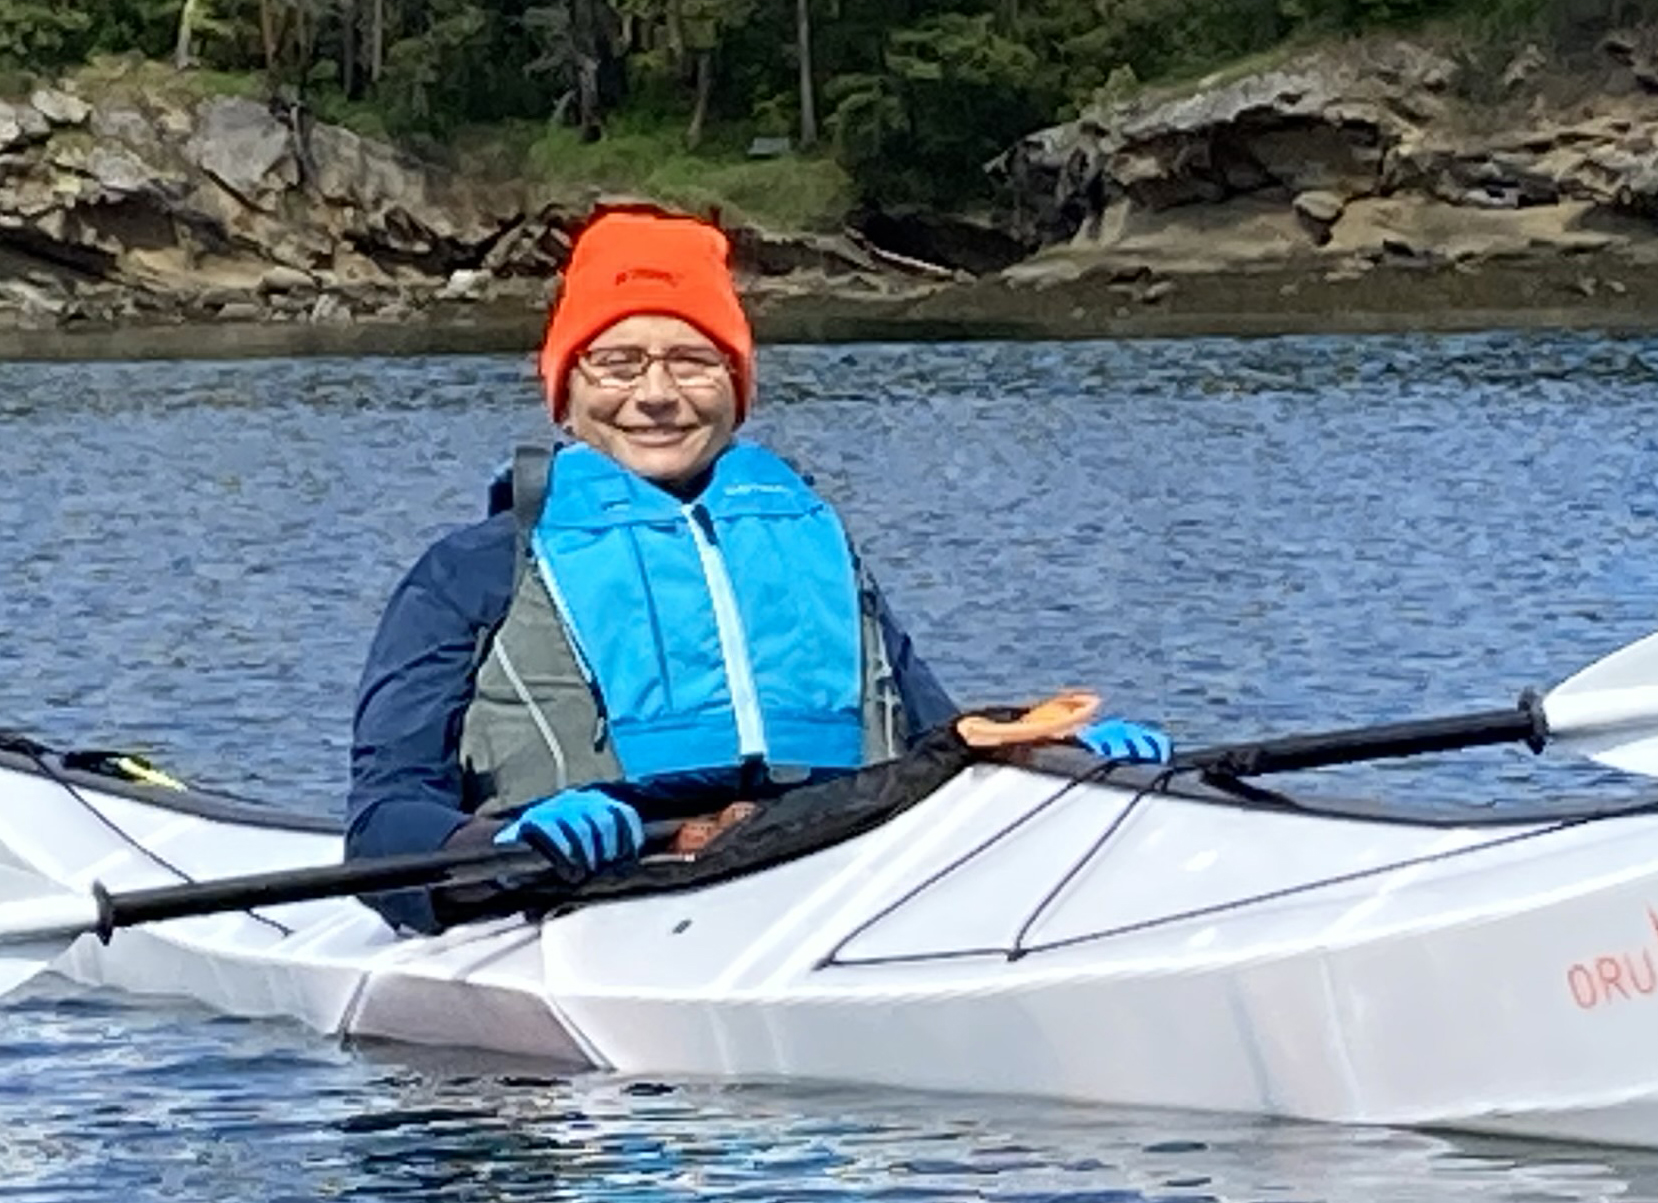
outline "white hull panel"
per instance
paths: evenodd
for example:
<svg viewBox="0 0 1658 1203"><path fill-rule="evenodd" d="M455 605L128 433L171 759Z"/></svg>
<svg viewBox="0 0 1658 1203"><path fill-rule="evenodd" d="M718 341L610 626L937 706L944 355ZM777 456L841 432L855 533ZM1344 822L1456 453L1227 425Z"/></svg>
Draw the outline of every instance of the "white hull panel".
<svg viewBox="0 0 1658 1203"><path fill-rule="evenodd" d="M507 919L425 939L398 939L353 899L159 923L118 933L107 947L85 937L54 967L77 981L194 999L238 1015L294 1017L322 1032L535 1054L631 1072L827 1078L908 1088L1024 1094L1138 1106L1224 1110L1343 1122L1446 1127L1658 1147L1658 898L1658 814L1518 826L1434 827L1229 805L1065 781L1017 769L978 767L870 834L780 867L692 891L594 905L540 925ZM286 830L254 809L211 817L75 777L76 791L28 771L0 766L0 900L104 884L114 890L337 862L341 839L326 830Z"/></svg>

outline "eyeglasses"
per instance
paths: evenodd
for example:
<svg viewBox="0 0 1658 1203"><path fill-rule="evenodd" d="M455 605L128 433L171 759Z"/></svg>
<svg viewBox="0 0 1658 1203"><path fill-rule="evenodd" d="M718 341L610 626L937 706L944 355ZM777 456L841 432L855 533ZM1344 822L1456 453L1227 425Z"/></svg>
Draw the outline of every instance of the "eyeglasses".
<svg viewBox="0 0 1658 1203"><path fill-rule="evenodd" d="M685 388L702 388L716 386L728 377L730 366L724 354L714 348L672 347L658 353L638 347L608 347L591 349L578 356L577 365L592 384L601 388L620 391L634 389L644 380L652 363L661 361L674 384Z"/></svg>

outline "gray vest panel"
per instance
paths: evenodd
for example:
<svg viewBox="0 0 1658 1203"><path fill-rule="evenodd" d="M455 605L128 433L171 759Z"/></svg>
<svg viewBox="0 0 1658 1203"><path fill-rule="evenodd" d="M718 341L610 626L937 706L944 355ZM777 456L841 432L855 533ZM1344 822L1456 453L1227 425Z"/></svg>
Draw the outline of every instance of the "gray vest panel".
<svg viewBox="0 0 1658 1203"><path fill-rule="evenodd" d="M539 480L529 479L540 464L521 453L515 473L514 508L519 520L519 571L507 616L481 650L473 699L463 718L460 746L467 808L486 815L511 811L567 788L622 778L622 768L612 749L598 702L581 669L568 634L539 574L528 564L527 535L539 515L538 500L546 497L544 469ZM909 732L875 611L874 595L860 567L864 758L869 765L896 757L907 745Z"/></svg>
<svg viewBox="0 0 1658 1203"><path fill-rule="evenodd" d="M464 717L460 747L464 776L478 813L489 814L517 808L570 787L620 778L622 769L611 748L596 699L583 674L562 623L537 573L521 572L507 618L496 631L477 670L474 698Z"/></svg>

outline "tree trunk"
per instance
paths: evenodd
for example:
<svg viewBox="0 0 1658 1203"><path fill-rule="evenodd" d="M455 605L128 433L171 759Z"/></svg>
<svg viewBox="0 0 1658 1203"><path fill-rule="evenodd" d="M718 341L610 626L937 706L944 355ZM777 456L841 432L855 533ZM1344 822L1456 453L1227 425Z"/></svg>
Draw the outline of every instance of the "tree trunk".
<svg viewBox="0 0 1658 1203"><path fill-rule="evenodd" d="M316 33L317 20L307 13L302 3L295 3L294 10L295 82L298 96L304 97L315 55Z"/></svg>
<svg viewBox="0 0 1658 1203"><path fill-rule="evenodd" d="M341 0L341 85L347 98L353 100L360 99L360 90L358 66L360 38L358 6L357 0Z"/></svg>
<svg viewBox="0 0 1658 1203"><path fill-rule="evenodd" d="M260 0L259 10L261 34L267 76L274 82L277 76L280 31L276 7L283 0Z"/></svg>
<svg viewBox="0 0 1658 1203"><path fill-rule="evenodd" d="M176 70L183 71L189 68L192 58L191 50L193 26L198 6L198 0L183 0L181 7L174 53L174 65Z"/></svg>
<svg viewBox="0 0 1658 1203"><path fill-rule="evenodd" d="M686 57L686 40L680 3L676 0L669 0L665 12L665 25L668 42L670 63L677 72L681 69Z"/></svg>
<svg viewBox="0 0 1658 1203"><path fill-rule="evenodd" d="M586 143L597 142L602 135L602 122L600 114L599 83L599 62L596 56L584 54L579 57L577 65L578 87L578 112L582 141Z"/></svg>
<svg viewBox="0 0 1658 1203"><path fill-rule="evenodd" d="M713 51L708 49L700 49L695 52L695 103L690 123L686 135L686 145L694 150L699 144L702 136L711 94L713 73L712 66Z"/></svg>
<svg viewBox="0 0 1658 1203"><path fill-rule="evenodd" d="M818 133L811 47L811 24L809 0L796 0L797 44L799 79L800 135L802 149L807 149L816 144Z"/></svg>
<svg viewBox="0 0 1658 1203"><path fill-rule="evenodd" d="M578 115L583 142L595 142L602 136L602 100L600 86L600 71L608 45L601 0L570 0L570 42L576 63Z"/></svg>
<svg viewBox="0 0 1658 1203"><path fill-rule="evenodd" d="M373 8L369 57L369 75L371 82L378 83L382 75L384 54L386 17L385 8L386 0L373 0Z"/></svg>

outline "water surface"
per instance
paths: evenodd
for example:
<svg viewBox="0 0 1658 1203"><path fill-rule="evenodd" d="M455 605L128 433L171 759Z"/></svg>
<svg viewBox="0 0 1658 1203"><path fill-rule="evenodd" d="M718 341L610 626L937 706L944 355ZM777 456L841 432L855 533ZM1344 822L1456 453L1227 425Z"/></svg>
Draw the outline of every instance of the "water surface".
<svg viewBox="0 0 1658 1203"><path fill-rule="evenodd" d="M1658 625L1658 340L1530 333L1475 336L767 347L753 434L805 465L838 502L926 658L962 704L1023 701L1066 686L1099 688L1117 712L1161 722L1184 746L1509 705L1527 685L1545 687ZM0 1199L662 1199L1329 1200L1658 1198L1658 1155L1398 1132L801 1086L560 1078L546 1067L387 1047L341 1048L287 1023L255 1023L44 983L10 1006L0 1054ZM486 478L515 442L545 434L528 356L3 364L0 379L0 722L61 745L133 746L195 783L318 814L340 810L354 681L380 606L401 572L436 534L480 515ZM1649 785L1574 759L1500 748L1301 776L1296 788L1492 805L1584 796L1644 796Z"/></svg>

